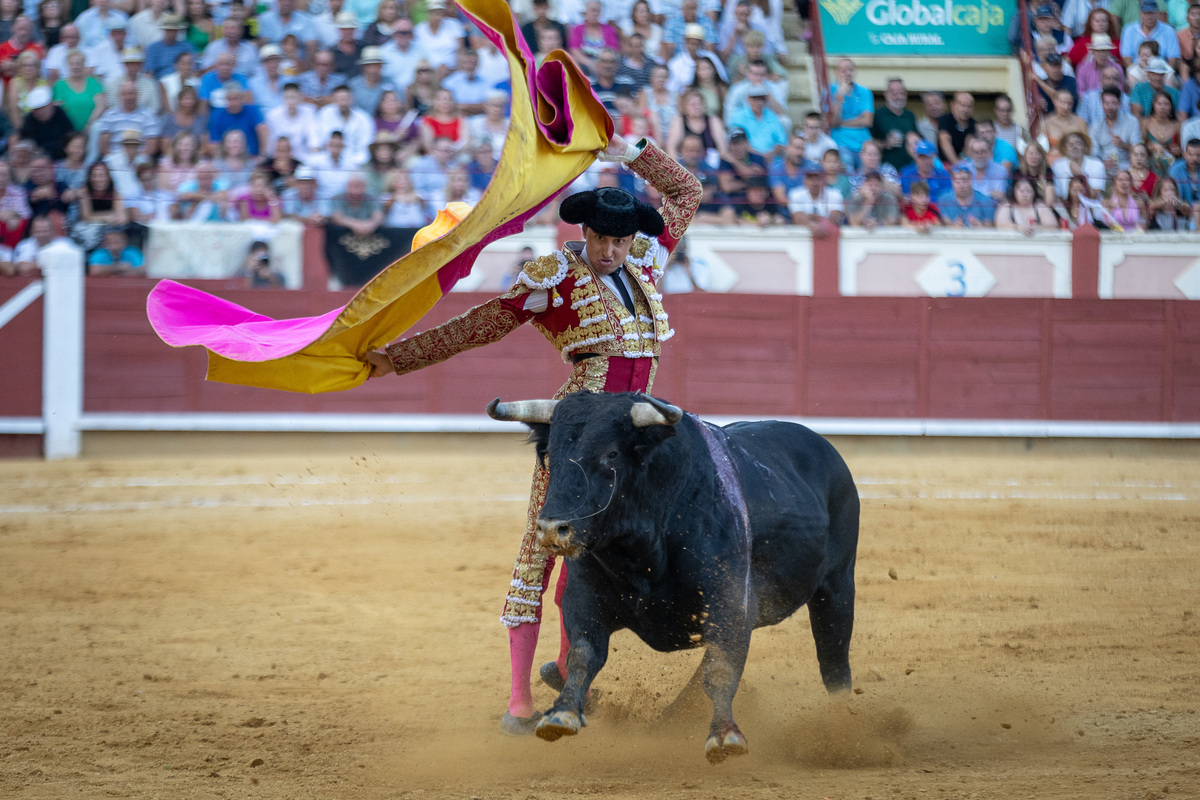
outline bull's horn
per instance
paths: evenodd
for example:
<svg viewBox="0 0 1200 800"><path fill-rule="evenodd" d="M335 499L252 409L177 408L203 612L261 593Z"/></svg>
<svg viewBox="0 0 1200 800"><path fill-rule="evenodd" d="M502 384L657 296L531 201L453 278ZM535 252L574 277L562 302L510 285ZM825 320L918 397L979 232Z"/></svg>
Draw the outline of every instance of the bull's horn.
<svg viewBox="0 0 1200 800"><path fill-rule="evenodd" d="M646 396L646 400L634 403L631 410L632 423L636 427L646 427L656 425L667 425L672 426L679 422L684 413L682 409L653 397Z"/></svg>
<svg viewBox="0 0 1200 800"><path fill-rule="evenodd" d="M558 400L531 400L503 403L497 398L487 405L487 413L493 419L500 421L549 424L555 407Z"/></svg>

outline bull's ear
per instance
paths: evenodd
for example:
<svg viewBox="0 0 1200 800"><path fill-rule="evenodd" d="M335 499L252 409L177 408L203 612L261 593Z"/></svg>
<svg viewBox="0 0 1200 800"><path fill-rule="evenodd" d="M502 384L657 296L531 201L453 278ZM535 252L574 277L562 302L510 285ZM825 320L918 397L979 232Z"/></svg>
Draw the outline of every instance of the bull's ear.
<svg viewBox="0 0 1200 800"><path fill-rule="evenodd" d="M532 422L527 422L526 424L530 431L527 441L535 446L535 451L538 462L545 466L549 439L550 425L546 423Z"/></svg>
<svg viewBox="0 0 1200 800"><path fill-rule="evenodd" d="M676 428L672 425L654 425L635 429L635 441L633 452L639 464L644 464L650 459L657 448L668 439L676 435Z"/></svg>

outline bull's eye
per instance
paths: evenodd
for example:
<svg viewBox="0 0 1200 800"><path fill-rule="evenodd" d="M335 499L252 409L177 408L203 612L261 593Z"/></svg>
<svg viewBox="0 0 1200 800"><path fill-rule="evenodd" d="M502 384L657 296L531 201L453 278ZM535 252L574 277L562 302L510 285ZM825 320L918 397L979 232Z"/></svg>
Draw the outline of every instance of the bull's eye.
<svg viewBox="0 0 1200 800"><path fill-rule="evenodd" d="M613 449L608 452L604 457L604 461L609 462L615 461L618 458L619 454L617 450Z"/></svg>

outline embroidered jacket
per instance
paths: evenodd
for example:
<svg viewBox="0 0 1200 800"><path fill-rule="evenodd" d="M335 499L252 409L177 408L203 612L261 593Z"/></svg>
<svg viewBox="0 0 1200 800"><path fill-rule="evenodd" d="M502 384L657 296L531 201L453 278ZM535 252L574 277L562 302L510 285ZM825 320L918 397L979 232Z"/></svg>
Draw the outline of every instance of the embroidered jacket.
<svg viewBox="0 0 1200 800"><path fill-rule="evenodd" d="M581 257L582 243L570 241L562 250L526 263L509 293L472 309L430 330L388 346L386 350L397 373L407 373L445 360L460 352L495 342L529 320L560 352L568 364L576 352L619 358L653 358L659 356L661 344L673 335L656 286L672 250L682 238L700 202L702 191L697 178L651 143L628 166L663 194L664 232L655 239L638 233L623 266L635 308L626 310L620 298ZM544 312L525 309L529 294L542 289L549 292L549 302Z"/></svg>

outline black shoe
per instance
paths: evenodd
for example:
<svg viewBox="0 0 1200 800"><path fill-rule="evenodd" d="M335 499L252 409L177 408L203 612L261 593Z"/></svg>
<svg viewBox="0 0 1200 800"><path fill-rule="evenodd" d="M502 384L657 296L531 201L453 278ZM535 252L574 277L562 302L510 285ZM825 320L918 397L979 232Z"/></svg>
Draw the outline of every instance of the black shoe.
<svg viewBox="0 0 1200 800"><path fill-rule="evenodd" d="M555 691L562 691L565 685L565 681L560 672L555 661L545 663L539 670L541 681Z"/></svg>
<svg viewBox="0 0 1200 800"><path fill-rule="evenodd" d="M502 734L513 736L525 736L532 735L541 719L543 713L535 711L531 717L516 717L507 711L503 715L500 725L500 730Z"/></svg>

